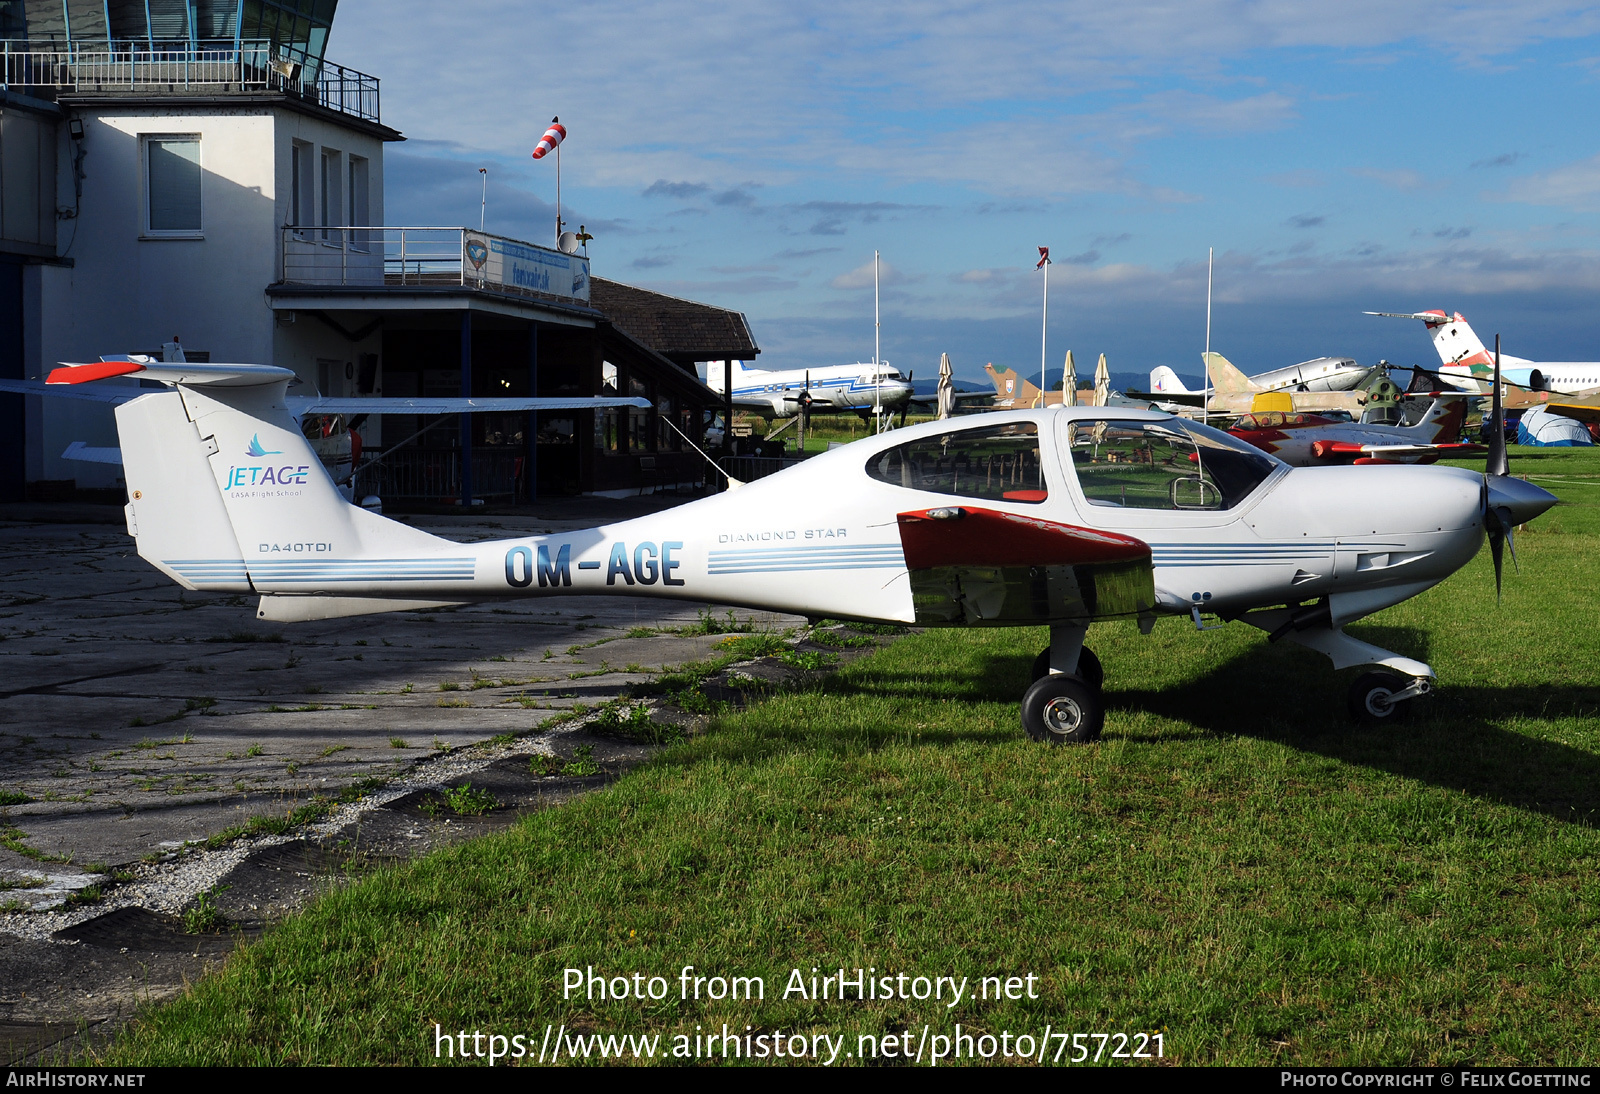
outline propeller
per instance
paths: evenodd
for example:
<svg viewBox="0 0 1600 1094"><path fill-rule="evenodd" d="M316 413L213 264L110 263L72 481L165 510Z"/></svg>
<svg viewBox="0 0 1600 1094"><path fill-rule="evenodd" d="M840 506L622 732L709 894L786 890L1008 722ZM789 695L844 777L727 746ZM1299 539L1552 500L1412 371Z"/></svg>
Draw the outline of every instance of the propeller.
<svg viewBox="0 0 1600 1094"><path fill-rule="evenodd" d="M1484 525L1488 535L1496 579L1497 601L1501 598L1504 549L1510 544L1514 567L1520 572L1513 541L1512 525L1508 523L1509 509L1503 516L1500 508L1491 503L1491 478L1509 478L1509 460L1504 434L1504 414L1501 397L1501 368L1500 337L1497 333L1495 340L1494 362L1495 366L1491 400L1491 422L1483 492Z"/></svg>
<svg viewBox="0 0 1600 1094"><path fill-rule="evenodd" d="M900 417L900 425L903 429L906 423L907 417L911 403L911 394L909 391L906 400L902 407ZM905 380L908 388L912 386L914 374L912 370L907 369Z"/></svg>
<svg viewBox="0 0 1600 1094"><path fill-rule="evenodd" d="M1498 600L1501 589L1504 551L1509 548L1514 567L1520 572L1513 539L1514 528L1533 519L1557 504L1559 499L1547 491L1524 480L1511 477L1504 433L1504 413L1501 397L1500 337L1496 335L1494 382L1491 398L1491 425L1482 494L1484 528L1488 536L1495 572Z"/></svg>

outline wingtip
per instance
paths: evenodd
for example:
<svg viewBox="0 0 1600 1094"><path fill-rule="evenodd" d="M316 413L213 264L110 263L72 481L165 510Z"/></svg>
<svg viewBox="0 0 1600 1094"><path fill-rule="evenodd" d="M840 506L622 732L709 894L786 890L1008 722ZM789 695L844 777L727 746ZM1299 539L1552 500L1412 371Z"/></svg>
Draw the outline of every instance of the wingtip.
<svg viewBox="0 0 1600 1094"><path fill-rule="evenodd" d="M77 384L144 371L146 365L133 361L103 361L95 363L79 365L63 365L52 370L45 383L54 385Z"/></svg>

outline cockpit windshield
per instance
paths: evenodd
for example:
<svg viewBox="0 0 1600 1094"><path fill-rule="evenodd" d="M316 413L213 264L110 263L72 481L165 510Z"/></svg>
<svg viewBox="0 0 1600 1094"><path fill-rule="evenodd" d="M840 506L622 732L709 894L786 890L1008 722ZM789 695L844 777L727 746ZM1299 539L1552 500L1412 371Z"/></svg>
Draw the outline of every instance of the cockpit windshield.
<svg viewBox="0 0 1600 1094"><path fill-rule="evenodd" d="M1224 510L1234 508L1282 464L1277 459L1219 430L1178 417L1156 421L1082 420L1069 423L1067 434L1073 467L1086 500L1095 505L1150 509Z"/></svg>

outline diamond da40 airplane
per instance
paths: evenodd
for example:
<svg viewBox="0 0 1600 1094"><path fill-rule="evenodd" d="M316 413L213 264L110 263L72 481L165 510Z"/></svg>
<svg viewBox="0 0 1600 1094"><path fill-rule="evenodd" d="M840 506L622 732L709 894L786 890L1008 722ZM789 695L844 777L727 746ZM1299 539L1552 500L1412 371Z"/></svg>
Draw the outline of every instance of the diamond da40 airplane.
<svg viewBox="0 0 1600 1094"><path fill-rule="evenodd" d="M1091 622L1127 619L1147 632L1161 614L1238 620L1328 655L1335 668L1372 665L1349 692L1352 712L1370 721L1389 718L1433 683L1432 667L1347 636L1345 625L1435 586L1475 556L1487 529L1497 565L1512 527L1542 514L1556 498L1507 474L1503 441L1491 454L1487 475L1441 467L1391 467L1385 486L1406 504L1374 504L1369 470L1344 467L1292 468L1226 433L1163 413L1097 406L998 412L972 420L930 422L842 446L770 477L657 514L582 531L467 544L447 541L347 503L338 493L285 405L291 371L274 365L121 363L57 368L48 382L68 385L120 373L167 386L120 404L115 409L128 491L127 523L141 556L187 589L260 595L259 617L289 622L524 596L617 594L710 601L812 616L931 626L1049 625L1051 635L1020 706L1024 730L1041 741L1082 742L1099 736L1103 720L1100 665L1083 640Z"/></svg>

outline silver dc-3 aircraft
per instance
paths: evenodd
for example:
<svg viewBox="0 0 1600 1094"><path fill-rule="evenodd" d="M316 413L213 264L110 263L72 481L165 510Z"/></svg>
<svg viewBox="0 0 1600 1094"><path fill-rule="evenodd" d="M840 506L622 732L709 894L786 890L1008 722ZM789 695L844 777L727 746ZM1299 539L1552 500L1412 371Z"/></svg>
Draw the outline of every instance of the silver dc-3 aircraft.
<svg viewBox="0 0 1600 1094"><path fill-rule="evenodd" d="M735 407L778 417L792 417L806 406L812 411L853 411L868 415L876 408L902 410L914 399L911 380L885 361L789 370L762 370L746 368L741 361L732 361L729 370L722 361L708 363L706 385L717 394L727 394L725 370L732 373L732 400Z"/></svg>
<svg viewBox="0 0 1600 1094"><path fill-rule="evenodd" d="M340 496L289 412L285 394L292 371L268 365L124 363L57 368L51 386L126 374L168 385L115 407L129 499L125 515L140 556L187 589L260 596L260 618L292 622L515 597L605 594L693 599L818 617L930 626L1048 625L1051 635L1020 705L1023 729L1039 741L1083 743L1099 736L1104 716L1099 661L1083 642L1091 622L1126 619L1147 632L1162 615L1234 619L1328 655L1335 668L1371 665L1349 692L1350 709L1359 718L1383 721L1432 687L1433 668L1346 635L1344 626L1432 587L1472 559L1488 530L1497 568L1512 529L1555 504L1553 495L1508 475L1503 442L1490 454L1488 474L1439 467L1394 467L1386 472L1387 493L1405 504L1374 503L1370 470L1345 467L1292 468L1224 432L1158 412L1102 407L1060 407L927 423L840 447L765 479L653 515L584 531L466 544L448 541L351 505Z"/></svg>

